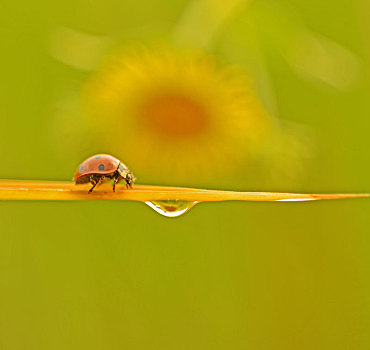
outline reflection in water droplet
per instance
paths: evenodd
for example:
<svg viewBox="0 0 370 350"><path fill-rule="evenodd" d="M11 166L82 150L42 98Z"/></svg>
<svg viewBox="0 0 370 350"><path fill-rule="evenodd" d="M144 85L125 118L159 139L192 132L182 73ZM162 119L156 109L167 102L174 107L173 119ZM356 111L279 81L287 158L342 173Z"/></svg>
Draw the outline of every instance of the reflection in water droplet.
<svg viewBox="0 0 370 350"><path fill-rule="evenodd" d="M144 202L153 209L160 214L165 216L168 217L177 217L182 215L185 213L196 204L199 202L195 201L187 201L167 200L163 200L159 201L152 201Z"/></svg>
<svg viewBox="0 0 370 350"><path fill-rule="evenodd" d="M290 198L286 199L282 199L278 200L275 201L282 202L292 202L309 201L313 201L317 199L314 198Z"/></svg>

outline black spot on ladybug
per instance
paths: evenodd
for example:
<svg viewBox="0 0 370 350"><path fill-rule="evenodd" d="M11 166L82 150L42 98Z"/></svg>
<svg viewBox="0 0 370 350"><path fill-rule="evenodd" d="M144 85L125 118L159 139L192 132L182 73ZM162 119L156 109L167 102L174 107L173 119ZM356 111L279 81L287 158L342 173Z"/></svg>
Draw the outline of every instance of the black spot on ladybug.
<svg viewBox="0 0 370 350"><path fill-rule="evenodd" d="M105 167L104 164L100 164L99 166L99 170L102 171L104 171Z"/></svg>
<svg viewBox="0 0 370 350"><path fill-rule="evenodd" d="M79 168L78 172L81 173L82 173L83 169L83 165L82 164Z"/></svg>
<svg viewBox="0 0 370 350"><path fill-rule="evenodd" d="M102 157L99 155L94 158L96 159L100 159Z"/></svg>

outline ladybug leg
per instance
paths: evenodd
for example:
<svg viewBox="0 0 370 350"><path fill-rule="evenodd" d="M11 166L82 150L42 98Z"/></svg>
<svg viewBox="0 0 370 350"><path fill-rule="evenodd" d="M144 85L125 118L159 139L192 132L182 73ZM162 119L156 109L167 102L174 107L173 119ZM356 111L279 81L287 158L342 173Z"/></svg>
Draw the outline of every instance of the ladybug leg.
<svg viewBox="0 0 370 350"><path fill-rule="evenodd" d="M128 181L126 181L126 188L129 189L129 188L132 189L132 183Z"/></svg>
<svg viewBox="0 0 370 350"><path fill-rule="evenodd" d="M132 180L128 177L124 178L124 179L126 183L126 187L127 189L131 188L132 190Z"/></svg>
<svg viewBox="0 0 370 350"><path fill-rule="evenodd" d="M91 189L87 192L90 193L91 193L96 186L97 184L96 182L92 187L93 188L89 188Z"/></svg>
<svg viewBox="0 0 370 350"><path fill-rule="evenodd" d="M115 192L115 188L117 183L118 183L119 179L119 175L120 176L118 172L116 171L114 174L113 180L114 178L113 187L113 192Z"/></svg>
<svg viewBox="0 0 370 350"><path fill-rule="evenodd" d="M87 192L90 193L91 193L96 186L97 186L100 181L101 180L97 178L93 175L90 176L90 181L93 185L91 189Z"/></svg>

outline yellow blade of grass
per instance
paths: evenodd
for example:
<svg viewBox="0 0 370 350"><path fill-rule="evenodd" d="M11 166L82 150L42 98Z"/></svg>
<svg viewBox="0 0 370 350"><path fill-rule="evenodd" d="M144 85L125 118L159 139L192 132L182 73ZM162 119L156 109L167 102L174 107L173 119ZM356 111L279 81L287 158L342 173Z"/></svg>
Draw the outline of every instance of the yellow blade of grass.
<svg viewBox="0 0 370 350"><path fill-rule="evenodd" d="M10 180L0 180L0 200L129 200L145 202L152 201L174 200L181 201L195 201L199 202L208 201L226 201L230 200L237 201L304 201L330 199L357 198L370 196L368 193L343 194L310 194L288 193L262 192L246 192L226 191L173 187L136 185L131 189L127 190L125 186L117 186L116 193L112 192L112 184L104 184L95 189L89 194L90 184L84 185L75 185L71 182L26 181Z"/></svg>

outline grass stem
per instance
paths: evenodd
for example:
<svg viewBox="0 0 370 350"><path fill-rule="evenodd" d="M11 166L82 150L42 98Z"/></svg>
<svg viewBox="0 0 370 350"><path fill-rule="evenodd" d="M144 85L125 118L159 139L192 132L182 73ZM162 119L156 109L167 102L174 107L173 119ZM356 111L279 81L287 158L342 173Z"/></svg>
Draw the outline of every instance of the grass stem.
<svg viewBox="0 0 370 350"><path fill-rule="evenodd" d="M369 193L337 194L310 194L288 193L262 192L246 192L226 191L173 187L136 185L131 189L127 190L124 185L117 186L116 193L112 192L112 184L104 184L95 189L90 195L88 191L91 185L75 185L71 182L32 181L10 180L0 180L0 200L129 200L145 202L152 201L170 200L187 201L197 201L199 202L210 201L303 201L331 199L370 197Z"/></svg>

